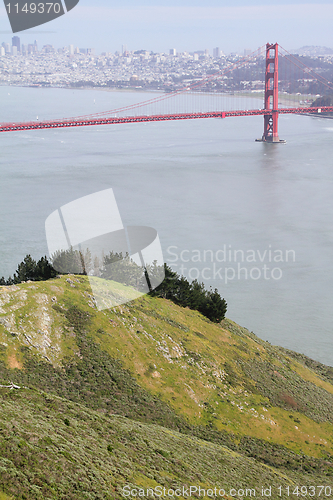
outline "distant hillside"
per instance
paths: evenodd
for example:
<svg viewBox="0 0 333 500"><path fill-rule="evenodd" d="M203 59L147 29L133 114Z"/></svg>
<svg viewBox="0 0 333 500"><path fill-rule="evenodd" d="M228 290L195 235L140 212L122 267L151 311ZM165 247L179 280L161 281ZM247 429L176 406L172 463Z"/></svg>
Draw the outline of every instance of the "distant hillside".
<svg viewBox="0 0 333 500"><path fill-rule="evenodd" d="M319 46L304 46L296 50L293 50L292 53L297 54L304 56L309 56L316 57L328 55L333 55L333 49L331 48Z"/></svg>
<svg viewBox="0 0 333 500"><path fill-rule="evenodd" d="M276 484L327 484L333 470L333 369L294 352L273 346L227 319L220 324L213 323L196 311L182 308L164 299L147 296L111 310L97 312L86 277L65 276L47 281L0 287L0 385L17 384L21 389L1 388L0 393L2 400L1 468L0 485L16 498L121 498L118 486L129 480L134 485L179 484L192 476L194 484L225 484L226 478L231 486L237 475L237 484L256 484L273 471L269 479ZM207 450L192 456L183 468L182 460L193 444ZM56 455L57 465L54 470L48 465ZM131 456L124 466L125 452ZM164 426L160 430L150 424ZM84 448L84 455L79 454L80 447Z"/></svg>

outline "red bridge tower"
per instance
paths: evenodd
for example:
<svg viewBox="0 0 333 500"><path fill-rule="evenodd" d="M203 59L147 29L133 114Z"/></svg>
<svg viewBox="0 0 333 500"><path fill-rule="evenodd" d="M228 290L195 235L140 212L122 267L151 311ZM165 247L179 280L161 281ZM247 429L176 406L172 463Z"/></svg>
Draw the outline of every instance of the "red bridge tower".
<svg viewBox="0 0 333 500"><path fill-rule="evenodd" d="M286 141L280 141L278 133L278 43L272 44L266 43L266 59L265 82L264 109L270 111L270 113L264 115L264 132L261 141L277 143ZM273 97L272 107L271 105L271 96Z"/></svg>

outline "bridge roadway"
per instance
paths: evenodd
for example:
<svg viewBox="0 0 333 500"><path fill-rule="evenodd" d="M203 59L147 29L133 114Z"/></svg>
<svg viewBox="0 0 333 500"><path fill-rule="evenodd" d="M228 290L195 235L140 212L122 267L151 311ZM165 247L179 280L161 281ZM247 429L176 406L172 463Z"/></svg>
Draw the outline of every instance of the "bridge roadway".
<svg viewBox="0 0 333 500"><path fill-rule="evenodd" d="M20 131L25 130L55 129L62 128L101 125L127 123L134 123L158 121L180 120L210 118L221 118L245 116L270 115L277 112L281 114L324 114L329 112L333 112L333 106L320 107L281 108L276 111L269 109L222 111L190 113L178 113L159 115L150 115L98 118L89 118L89 117L78 119L77 118L47 121L39 121L12 123L0 123L0 132Z"/></svg>

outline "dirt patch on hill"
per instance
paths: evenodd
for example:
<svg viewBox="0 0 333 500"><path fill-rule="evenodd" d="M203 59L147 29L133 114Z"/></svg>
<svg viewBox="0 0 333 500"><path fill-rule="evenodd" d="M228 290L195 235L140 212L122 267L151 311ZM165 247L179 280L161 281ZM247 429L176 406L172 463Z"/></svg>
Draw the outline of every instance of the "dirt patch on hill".
<svg viewBox="0 0 333 500"><path fill-rule="evenodd" d="M23 368L23 364L19 361L17 360L16 355L14 352L13 354L9 355L7 359L8 360L8 364L9 368L13 369L16 368L21 369Z"/></svg>

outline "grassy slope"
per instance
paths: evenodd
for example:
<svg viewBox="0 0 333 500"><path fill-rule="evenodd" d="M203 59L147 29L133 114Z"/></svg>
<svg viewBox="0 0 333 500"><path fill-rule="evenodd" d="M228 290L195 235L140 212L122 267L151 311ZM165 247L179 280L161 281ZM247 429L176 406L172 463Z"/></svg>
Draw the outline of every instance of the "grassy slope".
<svg viewBox="0 0 333 500"><path fill-rule="evenodd" d="M127 484L136 487L147 488L159 485L171 488L194 485L204 488L217 487L226 489L226 498L232 498L228 494L230 488L255 488L258 494L262 487L273 487L272 499L278 499L277 488L299 484L328 484L327 478L309 476L302 472L287 474L257 463L254 459L244 457L222 446L193 438L159 426L144 424L118 416L109 417L72 402L34 390L24 389L17 391L2 389L0 393L2 410L0 420L0 453L0 482L9 498L34 500L65 499L101 499L122 498L122 487Z"/></svg>
<svg viewBox="0 0 333 500"><path fill-rule="evenodd" d="M106 417L114 412L147 422L153 422L220 443L269 463L299 472L304 467L312 471L330 473L331 467L322 460L330 458L332 447L333 370L303 356L268 344L246 330L227 320L221 325L214 325L196 312L180 308L167 301L146 296L116 309L97 312L85 278L64 278L38 283L28 283L15 287L1 287L0 292L0 341L2 345L1 379L5 382L11 380L51 392L103 412ZM278 445L288 446L290 452ZM317 457L317 461L307 457Z"/></svg>

